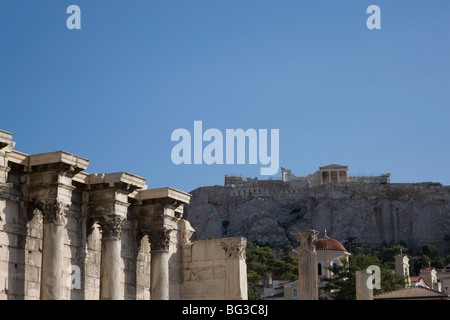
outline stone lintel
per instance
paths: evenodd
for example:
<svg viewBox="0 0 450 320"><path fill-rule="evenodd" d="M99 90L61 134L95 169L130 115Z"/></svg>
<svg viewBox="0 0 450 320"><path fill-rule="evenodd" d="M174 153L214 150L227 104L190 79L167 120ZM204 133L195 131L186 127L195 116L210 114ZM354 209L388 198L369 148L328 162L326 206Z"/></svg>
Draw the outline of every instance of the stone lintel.
<svg viewBox="0 0 450 320"><path fill-rule="evenodd" d="M149 189L140 191L137 197L141 201L145 201L165 199L169 199L175 201L180 204L178 206L182 204L189 204L190 200L192 196L189 194L170 187L165 187L163 188Z"/></svg>
<svg viewBox="0 0 450 320"><path fill-rule="evenodd" d="M107 184L112 187L113 186L119 186L134 190L144 188L146 179L126 172L115 172L117 173L97 174L90 174L88 179L90 185L99 184Z"/></svg>
<svg viewBox="0 0 450 320"><path fill-rule="evenodd" d="M29 163L29 155L18 151L17 150L13 150L9 155L8 153L8 162L10 162L27 167Z"/></svg>
<svg viewBox="0 0 450 320"><path fill-rule="evenodd" d="M118 216L126 217L127 209L130 204L128 196L136 190L145 186L145 179L123 172L117 172L119 173L101 174L91 174L86 177L89 182L89 217L94 220L97 220L103 216L117 215Z"/></svg>
<svg viewBox="0 0 450 320"><path fill-rule="evenodd" d="M141 190L135 198L138 202L138 209L136 215L136 220L144 220L154 216L161 216L169 220L176 221L181 218L183 211L183 205L189 203L191 196L190 194L171 188L159 188L157 189Z"/></svg>
<svg viewBox="0 0 450 320"><path fill-rule="evenodd" d="M30 155L29 158L29 166L32 167L47 165L52 164L58 164L60 163L65 164L73 168L78 172L85 170L89 164L89 160L69 153L64 151L56 151L52 152Z"/></svg>

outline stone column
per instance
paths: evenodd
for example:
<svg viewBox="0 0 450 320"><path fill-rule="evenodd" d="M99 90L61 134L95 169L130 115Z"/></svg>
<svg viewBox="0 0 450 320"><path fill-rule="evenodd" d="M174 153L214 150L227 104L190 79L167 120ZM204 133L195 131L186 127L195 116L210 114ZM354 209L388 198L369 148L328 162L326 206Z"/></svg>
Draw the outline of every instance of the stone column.
<svg viewBox="0 0 450 320"><path fill-rule="evenodd" d="M229 238L221 239L221 243L222 247L225 251L225 272L226 276L225 295L225 300L247 300L248 298L247 276L246 257L246 253L247 239L240 237L235 237L233 238Z"/></svg>
<svg viewBox="0 0 450 320"><path fill-rule="evenodd" d="M101 217L98 221L102 235L101 246L100 290L100 300L117 300L121 299L121 268L120 264L121 260L121 231L125 218L117 215L113 216L107 216Z"/></svg>
<svg viewBox="0 0 450 320"><path fill-rule="evenodd" d="M40 292L40 299L45 300L62 300L62 293L64 238L65 215L70 205L56 199L54 200L49 200L37 203L36 205L43 215L43 233L42 256Z"/></svg>
<svg viewBox="0 0 450 320"><path fill-rule="evenodd" d="M64 298L63 294L65 285L62 280L64 261L64 251L65 217L71 204L72 198L72 192L75 188L72 183L73 177L78 173L86 169L89 161L63 151L59 151L42 154L30 155L28 159L27 176L27 184L24 191L27 204L30 210L38 209L43 214L43 234L40 291L40 299L45 300L60 300Z"/></svg>
<svg viewBox="0 0 450 320"><path fill-rule="evenodd" d="M151 250L150 300L168 300L170 296L169 259L174 252L170 251L170 240L171 232L176 231L183 212L183 205L189 203L191 195L172 188L159 188L155 189L141 190L138 194L136 198L138 202L136 213L134 218L140 233L148 236ZM190 232L190 230L184 230Z"/></svg>
<svg viewBox="0 0 450 320"><path fill-rule="evenodd" d="M121 269L122 256L121 255L121 237L122 229L128 214L128 208L130 205L129 196L137 190L145 186L145 179L139 177L125 172L116 172L118 173L98 174L90 174L89 179L89 218L93 221L97 221L102 235L101 242L100 292L100 299L105 300L116 300L123 299L122 285L123 277L123 273Z"/></svg>
<svg viewBox="0 0 450 320"><path fill-rule="evenodd" d="M366 270L360 270L356 271L356 300L373 300L373 289L368 288L367 282L370 276L371 276L371 272L370 272Z"/></svg>
<svg viewBox="0 0 450 320"><path fill-rule="evenodd" d="M298 262L299 284L299 300L318 300L317 266L316 247L318 231L312 230L293 232L291 234L295 237L299 244L298 249Z"/></svg>
<svg viewBox="0 0 450 320"><path fill-rule="evenodd" d="M169 255L170 237L171 229L164 228L159 230L148 230L144 233L148 235L151 246L151 270L150 293L150 300L169 300Z"/></svg>

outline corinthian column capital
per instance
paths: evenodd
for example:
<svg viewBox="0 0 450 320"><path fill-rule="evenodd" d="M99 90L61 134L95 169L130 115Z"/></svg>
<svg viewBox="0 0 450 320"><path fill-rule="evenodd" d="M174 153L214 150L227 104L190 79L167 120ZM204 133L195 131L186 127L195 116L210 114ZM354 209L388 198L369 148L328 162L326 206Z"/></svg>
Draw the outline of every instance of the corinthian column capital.
<svg viewBox="0 0 450 320"><path fill-rule="evenodd" d="M295 238L299 244L299 249L306 250L310 252L316 252L316 245L318 241L318 231L314 230L309 230L305 231L299 231L291 232L291 233Z"/></svg>
<svg viewBox="0 0 450 320"><path fill-rule="evenodd" d="M35 203L35 207L43 214L43 224L51 223L59 225L65 225L65 216L68 210L69 210L70 204L65 202L58 199L45 199L47 200L42 200Z"/></svg>
<svg viewBox="0 0 450 320"><path fill-rule="evenodd" d="M164 228L162 229L146 230L142 231L148 236L151 246L151 250L154 251L169 251L170 241L170 235L173 229Z"/></svg>
<svg viewBox="0 0 450 320"><path fill-rule="evenodd" d="M231 238L223 239L221 242L222 246L225 251L228 258L233 258L243 260L247 259L246 258L246 249L247 241L245 238L239 237L235 237L237 238Z"/></svg>
<svg viewBox="0 0 450 320"><path fill-rule="evenodd" d="M114 216L104 216L98 217L98 223L100 226L100 231L102 235L102 239L106 239L119 240L121 239L121 233L123 225L125 218L121 216L117 215L112 215Z"/></svg>

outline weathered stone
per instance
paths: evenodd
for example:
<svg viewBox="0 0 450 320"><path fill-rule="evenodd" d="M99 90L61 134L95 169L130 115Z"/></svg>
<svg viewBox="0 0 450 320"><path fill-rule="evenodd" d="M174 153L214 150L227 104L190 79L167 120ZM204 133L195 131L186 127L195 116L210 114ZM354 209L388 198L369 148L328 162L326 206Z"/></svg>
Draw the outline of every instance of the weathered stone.
<svg viewBox="0 0 450 320"><path fill-rule="evenodd" d="M191 195L172 188L146 189L145 179L125 172L102 174L89 174L84 171L89 163L86 159L61 151L30 155L13 150L12 135L0 130L0 234L0 299L217 299L247 299L247 292L245 257L242 252L245 247L245 239L224 239L199 244L203 251L194 249L197 243L190 240L194 230L186 220L182 219L184 205L189 203ZM199 268L188 269L194 256Z"/></svg>
<svg viewBox="0 0 450 320"><path fill-rule="evenodd" d="M419 247L424 244L434 245L441 251L446 247L444 238L450 231L450 186L443 186L438 183L418 183L414 184L390 183L383 184L377 183L348 182L330 183L314 186L300 186L294 183L276 180L257 180L242 186L231 187L225 186L201 187L191 192L193 196L191 202L185 206L185 217L196 231L193 238L200 239L230 237L241 235L250 241L281 246L295 241L290 232L296 230L328 230L330 236L342 242L349 237L355 237L361 245L378 245L405 240L411 245Z"/></svg>

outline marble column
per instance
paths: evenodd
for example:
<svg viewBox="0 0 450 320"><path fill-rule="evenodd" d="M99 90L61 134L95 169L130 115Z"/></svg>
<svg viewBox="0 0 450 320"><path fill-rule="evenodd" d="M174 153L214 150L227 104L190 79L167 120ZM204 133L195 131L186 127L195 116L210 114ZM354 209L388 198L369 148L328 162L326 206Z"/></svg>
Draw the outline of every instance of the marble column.
<svg viewBox="0 0 450 320"><path fill-rule="evenodd" d="M100 299L105 300L118 300L124 298L123 283L123 272L121 269L122 260L121 251L121 241L122 229L129 213L128 209L130 205L129 196L136 191L144 187L145 183L145 179L139 177L125 172L115 172L117 173L97 174L93 174L89 175L89 194L88 213L89 219L98 223L102 235L101 242L100 290Z"/></svg>
<svg viewBox="0 0 450 320"><path fill-rule="evenodd" d="M85 159L63 151L31 155L28 158L28 164L26 177L27 181L24 198L26 207L34 213L36 208L42 213L43 219L42 257L41 268L40 293L40 299L45 300L60 300L65 297L63 296L65 284L62 279L64 262L64 248L65 226L66 214L69 210L72 199L72 192L75 188L72 181L75 175L87 168L89 161Z"/></svg>
<svg viewBox="0 0 450 320"><path fill-rule="evenodd" d="M169 300L169 255L170 237L171 229L163 228L165 229L153 230L149 230L145 232L148 236L151 247L151 270L150 293L150 300Z"/></svg>
<svg viewBox="0 0 450 320"><path fill-rule="evenodd" d="M36 204L37 208L43 213L43 233L42 256L40 292L40 300L60 300L64 297L62 295L63 277L63 263L64 241L64 237L65 215L69 207L67 203L55 199L40 202Z"/></svg>
<svg viewBox="0 0 450 320"><path fill-rule="evenodd" d="M295 237L299 244L298 249L298 263L299 285L299 296L300 300L318 300L317 266L316 247L318 231L313 230L293 232L291 234Z"/></svg>
<svg viewBox="0 0 450 320"><path fill-rule="evenodd" d="M121 260L121 234L122 228L125 218L118 215L112 216L104 216L99 218L98 222L102 236L101 245L100 289L100 300L121 300L121 268L120 264Z"/></svg>
<svg viewBox="0 0 450 320"><path fill-rule="evenodd" d="M371 276L371 272L367 270L360 270L356 271L356 300L373 300L373 289L372 289L368 287L367 282L370 276Z"/></svg>

